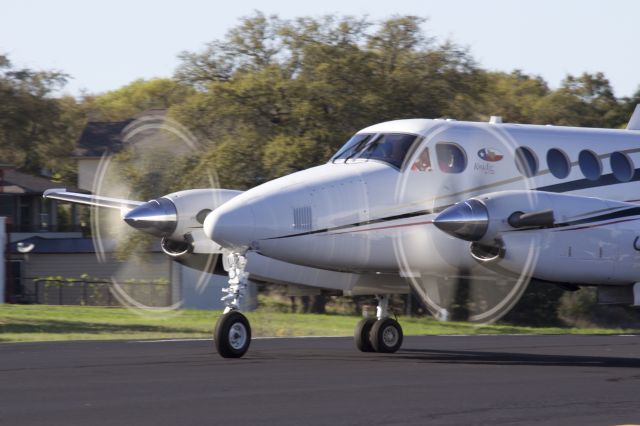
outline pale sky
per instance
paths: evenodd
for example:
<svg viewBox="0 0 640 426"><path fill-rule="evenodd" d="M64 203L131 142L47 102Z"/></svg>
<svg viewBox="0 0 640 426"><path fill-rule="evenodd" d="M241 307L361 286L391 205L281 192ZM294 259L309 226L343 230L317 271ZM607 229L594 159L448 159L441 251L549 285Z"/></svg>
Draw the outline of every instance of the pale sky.
<svg viewBox="0 0 640 426"><path fill-rule="evenodd" d="M367 15L375 21L395 14L412 14L430 18L425 27L428 34L441 40L450 39L469 48L480 65L486 69L508 71L516 69L543 76L553 87L557 87L566 74L602 71L611 81L617 97L632 95L640 86L640 59L638 44L640 40L640 1L628 0L422 0L364 1L326 0L311 2L288 0L253 1L143 0L76 1L70 0L0 0L0 52L7 53L15 65L42 69L58 69L69 73L73 78L64 91L77 96L83 89L91 93L98 93L118 88L138 78L167 77L172 75L178 63L176 56L182 50L201 50L206 42L223 37L227 30L236 25L239 17L249 15L256 9L285 18L335 13L358 16Z"/></svg>

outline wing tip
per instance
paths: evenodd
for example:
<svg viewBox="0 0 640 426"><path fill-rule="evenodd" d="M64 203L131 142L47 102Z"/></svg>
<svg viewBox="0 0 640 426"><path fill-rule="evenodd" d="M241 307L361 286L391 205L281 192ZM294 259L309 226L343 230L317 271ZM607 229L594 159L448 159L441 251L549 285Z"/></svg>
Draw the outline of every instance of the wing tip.
<svg viewBox="0 0 640 426"><path fill-rule="evenodd" d="M56 194L62 192L66 192L66 188L52 188L44 191L43 196L43 198L49 198L49 195L54 194Z"/></svg>

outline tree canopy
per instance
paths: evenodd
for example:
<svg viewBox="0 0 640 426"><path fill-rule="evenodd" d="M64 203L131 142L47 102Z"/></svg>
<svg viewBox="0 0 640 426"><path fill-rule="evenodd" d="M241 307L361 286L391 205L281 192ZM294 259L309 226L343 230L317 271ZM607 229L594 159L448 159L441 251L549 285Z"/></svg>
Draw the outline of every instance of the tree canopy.
<svg viewBox="0 0 640 426"><path fill-rule="evenodd" d="M0 55L0 162L11 165L33 173L41 173L43 169L61 172L69 172L69 162L76 138L82 126L82 117L76 101L71 97L55 98L51 96L52 92L66 83L68 76L64 73L53 71L36 71L28 69L18 69L13 67L7 56Z"/></svg>
<svg viewBox="0 0 640 426"><path fill-rule="evenodd" d="M323 162L354 132L373 123L394 119L451 117L462 120L487 120L490 115L501 115L506 122L618 128L624 126L640 97L640 90L630 98L616 98L608 78L601 73L568 75L556 90L540 77L518 70L507 72L481 69L468 49L449 41L437 41L424 30L428 22L419 16L393 16L380 22L358 17L332 15L285 20L257 12L244 18L221 39L208 42L202 50L179 53L180 64L173 77L134 81L119 89L99 95L86 95L79 99L52 96L70 78L65 73L14 68L6 56L0 56L0 151L4 161L34 173L44 169L72 176L68 160L85 121L122 121L151 108L168 109L169 116L188 128L202 144L201 162L188 170L194 183L198 181L197 173L205 168L217 170L221 187L243 188Z"/></svg>

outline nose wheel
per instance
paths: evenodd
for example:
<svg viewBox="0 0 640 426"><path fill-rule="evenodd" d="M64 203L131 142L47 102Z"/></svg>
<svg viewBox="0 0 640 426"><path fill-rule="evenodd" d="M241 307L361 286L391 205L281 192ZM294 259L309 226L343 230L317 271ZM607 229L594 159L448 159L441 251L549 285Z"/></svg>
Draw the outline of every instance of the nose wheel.
<svg viewBox="0 0 640 426"><path fill-rule="evenodd" d="M403 334L402 329L399 323L388 316L388 309L389 295L378 296L377 318L366 318L360 321L357 325L354 334L354 339L357 347L360 351L365 352L395 353L401 347L403 339Z"/></svg>
<svg viewBox="0 0 640 426"><path fill-rule="evenodd" d="M243 314L237 311L231 311L222 315L217 321L214 332L214 340L217 351L223 358L238 358L243 356L248 349L251 341L251 328L248 320Z"/></svg>
<svg viewBox="0 0 640 426"><path fill-rule="evenodd" d="M220 355L225 358L238 358L243 356L247 351L251 342L251 328L248 320L239 310L241 305L241 301L246 291L248 275L245 271L246 261L245 257L237 253L231 253L228 257L230 266L228 271L229 277L229 286L222 291L227 294L221 299L225 305L225 309L223 315L219 317L214 330L214 342L217 350Z"/></svg>

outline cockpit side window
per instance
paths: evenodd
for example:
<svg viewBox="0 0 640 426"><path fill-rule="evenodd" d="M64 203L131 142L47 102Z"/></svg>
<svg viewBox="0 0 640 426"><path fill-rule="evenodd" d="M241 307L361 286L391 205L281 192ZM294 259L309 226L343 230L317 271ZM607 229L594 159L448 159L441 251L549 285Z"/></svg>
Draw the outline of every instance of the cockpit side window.
<svg viewBox="0 0 640 426"><path fill-rule="evenodd" d="M461 173L466 169L467 163L466 155L465 154L461 147L453 143L439 143L435 146L439 169L445 173Z"/></svg>
<svg viewBox="0 0 640 426"><path fill-rule="evenodd" d="M414 162L411 167L411 171L423 172L432 170L430 157L429 152L429 148L425 147L418 157Z"/></svg>
<svg viewBox="0 0 640 426"><path fill-rule="evenodd" d="M334 155L330 161L343 160L347 162L350 160L380 160L400 168L417 137L416 135L399 133L379 133L375 134L356 134Z"/></svg>

